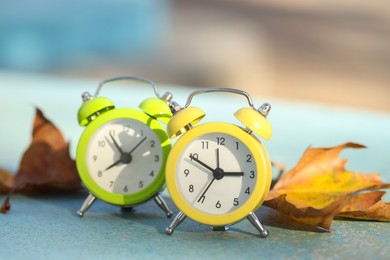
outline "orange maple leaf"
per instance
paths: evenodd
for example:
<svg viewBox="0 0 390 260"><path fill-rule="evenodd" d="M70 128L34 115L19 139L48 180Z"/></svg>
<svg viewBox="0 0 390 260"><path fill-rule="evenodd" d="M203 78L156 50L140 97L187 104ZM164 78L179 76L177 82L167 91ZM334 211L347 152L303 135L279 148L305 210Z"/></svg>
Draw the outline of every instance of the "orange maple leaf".
<svg viewBox="0 0 390 260"><path fill-rule="evenodd" d="M340 152L346 148L364 148L364 146L356 143L346 143L335 147L327 148L311 148L307 149L300 160L297 165L279 179L265 200L264 205L273 208L298 221L330 230L333 219L337 215L345 217L360 218L384 221L390 221L390 217L389 212L390 208L389 204L383 203L379 203L381 197L370 195L365 195L359 196L355 194L362 191L390 187L390 184L381 182L379 174L365 174L349 171L344 168L347 161L339 158ZM371 208L378 203L375 209ZM357 210L357 205L361 206Z"/></svg>

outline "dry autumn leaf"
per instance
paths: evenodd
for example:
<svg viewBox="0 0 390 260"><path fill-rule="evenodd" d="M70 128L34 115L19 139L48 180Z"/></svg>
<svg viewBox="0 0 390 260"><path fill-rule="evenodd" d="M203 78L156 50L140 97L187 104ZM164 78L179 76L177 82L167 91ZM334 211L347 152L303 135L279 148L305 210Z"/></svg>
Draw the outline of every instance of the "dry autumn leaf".
<svg viewBox="0 0 390 260"><path fill-rule="evenodd" d="M81 184L74 160L71 159L69 153L69 145L64 139L62 135L59 131L43 114L41 110L37 109L33 125L32 141L30 145L23 155L17 173L13 174L0 169L0 193L9 193L0 210L1 213L5 213L9 210L11 206L9 202L10 195L17 192L23 193L42 192L73 191L81 188Z"/></svg>
<svg viewBox="0 0 390 260"><path fill-rule="evenodd" d="M364 148L364 146L354 143L348 143L330 148L311 148L307 149L296 166L278 180L273 188L269 193L263 205L273 208L286 215L294 219L303 223L317 226L325 229L330 230L332 222L335 216L383 221L390 221L390 205L381 200L381 196L364 193L356 195L357 192L368 190L390 187L390 184L384 183L380 180L379 174L365 174L349 171L344 168L347 161L339 158L340 152L346 148Z"/></svg>
<svg viewBox="0 0 390 260"><path fill-rule="evenodd" d="M383 202L382 198L385 193L384 191L377 191L373 192L370 192L359 194L350 195L340 213L336 216L342 217L360 219L367 220L390 221L390 203Z"/></svg>

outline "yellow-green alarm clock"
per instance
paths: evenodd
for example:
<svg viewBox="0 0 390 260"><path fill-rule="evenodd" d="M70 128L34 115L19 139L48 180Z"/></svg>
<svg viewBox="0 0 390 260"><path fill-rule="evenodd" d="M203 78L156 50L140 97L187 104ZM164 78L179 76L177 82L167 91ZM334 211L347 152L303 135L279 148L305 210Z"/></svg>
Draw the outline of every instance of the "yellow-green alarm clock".
<svg viewBox="0 0 390 260"><path fill-rule="evenodd" d="M174 138L182 134L173 147L167 160L166 171L166 183L170 196L180 211L166 230L167 234L172 234L174 230L187 216L195 221L211 226L216 230L226 230L228 226L246 218L256 227L262 237L268 236L268 232L261 223L254 212L259 208L269 191L272 177L271 163L267 152L262 143L253 135L256 134L267 140L271 138L272 126L266 118L271 108L270 104L265 103L258 109L254 108L253 101L248 93L236 89L224 88L211 88L192 92L189 96L186 105L182 108L175 102L171 102L170 105L173 116L168 124L167 132L170 138ZM247 127L245 128L230 123L220 122L210 122L195 126L206 114L200 109L193 106L189 106L194 96L211 92L225 92L242 95L247 99L249 106L238 110L234 115Z"/></svg>
<svg viewBox="0 0 390 260"><path fill-rule="evenodd" d="M172 116L168 103L172 97L170 93L166 93L161 97L155 84L148 79L130 76L120 76L101 81L94 96L86 92L82 95L83 103L78 112L78 120L80 125L86 127L79 140L76 153L76 163L80 178L90 193L77 213L82 217L97 197L108 203L127 208L147 201L153 198L159 207L170 217L172 213L163 199L159 194L165 183L165 163L171 147L169 139L164 128L159 122L167 123ZM109 99L99 95L101 88L107 83L119 80L130 80L139 81L150 84L153 88L156 96L145 100L138 106L141 110L129 108L116 108L113 102Z"/></svg>

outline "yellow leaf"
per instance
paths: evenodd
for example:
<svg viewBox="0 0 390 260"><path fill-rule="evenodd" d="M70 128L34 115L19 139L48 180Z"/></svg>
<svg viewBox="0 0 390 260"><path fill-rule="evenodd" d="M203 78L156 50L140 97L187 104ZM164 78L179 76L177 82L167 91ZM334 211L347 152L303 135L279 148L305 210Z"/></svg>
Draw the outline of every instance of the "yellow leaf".
<svg viewBox="0 0 390 260"><path fill-rule="evenodd" d="M347 161L339 158L340 152L346 148L364 148L364 146L356 143L347 143L331 148L311 148L307 149L296 166L278 180L273 189L269 193L264 204L281 212L290 217L307 224L312 224L326 229L330 229L333 218L339 213L350 198L351 194L357 192L365 190L390 187L390 184L383 183L380 179L379 174L364 174L356 172L352 172L345 169L345 165Z"/></svg>

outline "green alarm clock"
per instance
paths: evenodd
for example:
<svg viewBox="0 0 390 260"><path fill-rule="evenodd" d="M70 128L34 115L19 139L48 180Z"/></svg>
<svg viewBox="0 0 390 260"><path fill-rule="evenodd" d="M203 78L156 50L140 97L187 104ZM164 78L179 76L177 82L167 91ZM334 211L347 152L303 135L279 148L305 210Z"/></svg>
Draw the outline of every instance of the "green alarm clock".
<svg viewBox="0 0 390 260"><path fill-rule="evenodd" d="M173 214L160 194L165 182L165 163L171 148L171 144L164 128L161 123L167 123L172 115L168 103L172 97L171 93L166 93L161 97L154 82L144 78L129 76L120 76L101 81L94 96L86 92L82 94L83 102L78 112L78 121L80 125L86 127L79 140L76 152L76 163L80 178L90 193L77 213L81 218L97 198L111 204L126 208L130 208L153 198L159 207L165 212L168 218ZM129 108L116 108L113 102L109 99L99 95L101 88L107 83L120 80L134 80L150 84L153 88L156 96L145 100L138 106L141 110Z"/></svg>

